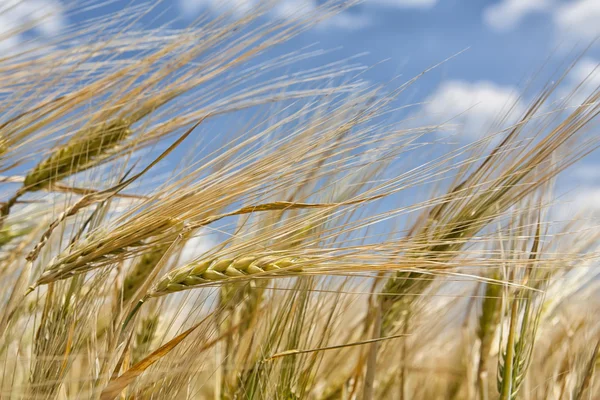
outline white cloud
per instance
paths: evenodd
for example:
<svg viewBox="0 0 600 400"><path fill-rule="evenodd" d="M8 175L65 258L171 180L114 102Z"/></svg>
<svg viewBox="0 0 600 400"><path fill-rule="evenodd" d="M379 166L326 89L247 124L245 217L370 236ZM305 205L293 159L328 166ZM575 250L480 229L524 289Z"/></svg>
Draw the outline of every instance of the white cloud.
<svg viewBox="0 0 600 400"><path fill-rule="evenodd" d="M183 12L187 14L196 14L205 9L215 13L232 12L236 15L242 15L250 12L261 5L265 1L257 0L180 0L180 4ZM318 4L317 0L278 0L273 6L269 14L271 17L285 19L300 18L318 10ZM369 21L367 17L363 15L353 14L347 12L343 12L327 19L319 24L322 27L334 27L348 29L357 29L366 26Z"/></svg>
<svg viewBox="0 0 600 400"><path fill-rule="evenodd" d="M246 13L250 11L259 4L259 0L179 0L180 7L184 14L195 14L204 9L208 9L214 12L233 11L240 14Z"/></svg>
<svg viewBox="0 0 600 400"><path fill-rule="evenodd" d="M200 231L193 237L186 242L181 252L179 263L181 265L188 263L200 257L210 250L216 245L215 238L211 235L209 231Z"/></svg>
<svg viewBox="0 0 600 400"><path fill-rule="evenodd" d="M600 184L600 164L592 164L590 165L581 165L577 167L571 172L571 176L576 179L586 182L595 182Z"/></svg>
<svg viewBox="0 0 600 400"><path fill-rule="evenodd" d="M595 60L591 58L584 58L575 66L570 75L570 78L578 82L581 82L585 80L590 84L594 86L600 86L600 61Z"/></svg>
<svg viewBox="0 0 600 400"><path fill-rule="evenodd" d="M569 97L568 106L578 106L584 103L591 94L600 88L600 61L589 58L584 58L577 63L573 69L568 75L564 84L560 89L560 97Z"/></svg>
<svg viewBox="0 0 600 400"><path fill-rule="evenodd" d="M64 14L63 8L58 0L3 0L0 6L0 50L5 51L9 51L17 46L22 41L22 35L14 33L25 25L30 24L34 25L33 31L39 35L44 36L50 36L57 35L64 27L66 23L66 18Z"/></svg>
<svg viewBox="0 0 600 400"><path fill-rule="evenodd" d="M493 29L500 31L510 30L520 23L528 14L540 12L549 11L555 0L504 0L485 8L483 15L484 22Z"/></svg>
<svg viewBox="0 0 600 400"><path fill-rule="evenodd" d="M563 198L561 198L555 209L555 217L560 220L564 221L574 219L572 218L584 219L592 226L596 226L600 221L600 187L596 186L587 186L569 194Z"/></svg>
<svg viewBox="0 0 600 400"><path fill-rule="evenodd" d="M233 12L239 15L247 13L264 3L264 0L179 0L180 7L183 13L187 15L193 15L205 10L218 13L223 12ZM275 18L297 18L308 14L317 10L321 2L317 0L275 0L270 15ZM321 27L333 27L345 29L358 29L369 25L371 22L370 18L364 13L360 13L345 11L326 19L318 25ZM383 7L396 8L428 9L436 5L439 0L364 0L364 4L371 4Z"/></svg>
<svg viewBox="0 0 600 400"><path fill-rule="evenodd" d="M327 19L320 23L319 27L333 27L343 29L351 30L355 30L363 28L370 25L372 21L368 16L363 14L359 14L341 13Z"/></svg>
<svg viewBox="0 0 600 400"><path fill-rule="evenodd" d="M393 7L400 8L415 8L426 9L431 8L437 4L438 0L365 0L365 3L370 4L375 4L383 6Z"/></svg>
<svg viewBox="0 0 600 400"><path fill-rule="evenodd" d="M494 122L503 117L510 109L510 114L506 120L506 124L513 122L525 111L525 105L519 100L518 91L510 86L501 86L488 81L470 82L455 80L445 82L426 100L422 110L425 114L426 119L432 123L442 123L450 120L450 124L460 123L461 127L459 131L471 139L477 139L486 135Z"/></svg>
<svg viewBox="0 0 600 400"><path fill-rule="evenodd" d="M274 6L271 14L276 18L289 19L302 17L314 12L318 9L318 3L314 0L281 0ZM346 29L359 29L370 24L370 19L365 15L346 12L343 12L332 16L319 23L320 28L331 27Z"/></svg>
<svg viewBox="0 0 600 400"><path fill-rule="evenodd" d="M283 18L295 18L315 11L318 6L315 1L309 0L284 0L278 2L275 6L273 10L274 14L278 17Z"/></svg>
<svg viewBox="0 0 600 400"><path fill-rule="evenodd" d="M600 0L572 0L568 1L552 0L503 0L484 9L483 18L484 22L491 28L498 31L508 31L522 22L524 18L531 14L545 12L550 14L560 40L579 41L589 41L597 38L600 34Z"/></svg>
<svg viewBox="0 0 600 400"><path fill-rule="evenodd" d="M573 40L591 40L596 38L600 33L600 0L575 0L561 5L555 10L554 17L554 21L563 36Z"/></svg>

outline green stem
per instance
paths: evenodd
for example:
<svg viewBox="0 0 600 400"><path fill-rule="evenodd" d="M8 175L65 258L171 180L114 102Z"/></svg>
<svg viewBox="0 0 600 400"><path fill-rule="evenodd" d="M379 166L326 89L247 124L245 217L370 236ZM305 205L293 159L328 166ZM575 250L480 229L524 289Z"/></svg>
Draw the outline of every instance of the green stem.
<svg viewBox="0 0 600 400"><path fill-rule="evenodd" d="M509 332L507 343L506 355L504 364L504 368L502 380L502 387L500 395L500 400L511 400L512 392L513 363L515 354L514 349L517 314L518 310L518 300L516 299L512 303L511 318Z"/></svg>
<svg viewBox="0 0 600 400"><path fill-rule="evenodd" d="M126 328L137 312L141 307L145 301L145 298L142 298L131 311L123 323L122 328L122 332L124 332Z"/></svg>

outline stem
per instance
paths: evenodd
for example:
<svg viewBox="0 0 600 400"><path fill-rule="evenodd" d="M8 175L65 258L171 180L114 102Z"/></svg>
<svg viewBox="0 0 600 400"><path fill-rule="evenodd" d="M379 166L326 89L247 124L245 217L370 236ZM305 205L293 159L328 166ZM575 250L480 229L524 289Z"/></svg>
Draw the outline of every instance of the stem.
<svg viewBox="0 0 600 400"><path fill-rule="evenodd" d="M507 343L507 347L502 380L502 389L500 395L500 400L510 400L512 393L513 360L515 355L514 348L516 325L518 306L518 301L516 297L512 305L511 315L511 319Z"/></svg>
<svg viewBox="0 0 600 400"><path fill-rule="evenodd" d="M379 346L379 342L373 342L370 346L367 362L364 386L363 391L363 400L373 400L373 389L374 385L378 350ZM375 338L381 337L382 333L382 313L381 306L374 306L374 324L372 337Z"/></svg>
<svg viewBox="0 0 600 400"><path fill-rule="evenodd" d="M407 348L406 337L402 341L402 357L401 355L402 361L400 373L400 400L406 400L406 392L407 358L408 349ZM403 311L404 317L403 330L403 334L408 334L409 327L408 326L410 318L410 313L407 305L407 309Z"/></svg>
<svg viewBox="0 0 600 400"><path fill-rule="evenodd" d="M129 323L141 307L145 301L145 298L144 298L140 300L139 301L126 318L123 324L122 328L122 332L125 331L125 330Z"/></svg>
<svg viewBox="0 0 600 400"><path fill-rule="evenodd" d="M478 386L479 396L480 400L488 400L488 396L487 389L488 384L487 380L488 374L487 368L480 363L479 369L478 372Z"/></svg>

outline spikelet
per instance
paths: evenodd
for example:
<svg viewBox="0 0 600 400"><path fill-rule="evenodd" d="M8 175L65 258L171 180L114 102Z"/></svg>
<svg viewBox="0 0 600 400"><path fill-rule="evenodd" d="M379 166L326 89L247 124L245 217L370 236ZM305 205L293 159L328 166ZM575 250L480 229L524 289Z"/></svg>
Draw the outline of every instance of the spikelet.
<svg viewBox="0 0 600 400"><path fill-rule="evenodd" d="M282 269L296 273L302 271L302 268L296 265L305 263L307 260L297 257L266 257L246 256L233 259L216 259L205 261L196 262L170 272L158 282L154 289L149 293L148 297L157 297L178 291L190 289L198 285L209 283L213 283L230 279L265 273L275 271Z"/></svg>
<svg viewBox="0 0 600 400"><path fill-rule="evenodd" d="M71 140L56 151L49 157L41 162L26 175L24 182L24 187L28 191L37 191L45 188L52 183L89 168L96 159L105 153L131 134L129 120L121 118L89 129Z"/></svg>

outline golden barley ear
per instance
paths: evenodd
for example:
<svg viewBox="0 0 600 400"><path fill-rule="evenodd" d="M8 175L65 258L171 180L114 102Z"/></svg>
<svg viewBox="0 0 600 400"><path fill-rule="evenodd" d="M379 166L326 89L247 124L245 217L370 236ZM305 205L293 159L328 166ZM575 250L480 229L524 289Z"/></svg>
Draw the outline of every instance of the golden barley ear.
<svg viewBox="0 0 600 400"><path fill-rule="evenodd" d="M23 186L28 191L36 191L44 189L53 183L91 167L96 159L114 147L120 142L131 135L130 122L126 119L115 119L115 120L88 129L75 137L55 151L51 156L41 162L26 175Z"/></svg>
<svg viewBox="0 0 600 400"><path fill-rule="evenodd" d="M150 292L147 297L158 297L179 291L186 290L205 284L216 283L265 274L278 272L296 274L302 271L307 260L300 257L254 256L243 256L232 259L215 259L196 262L172 271L162 278Z"/></svg>

